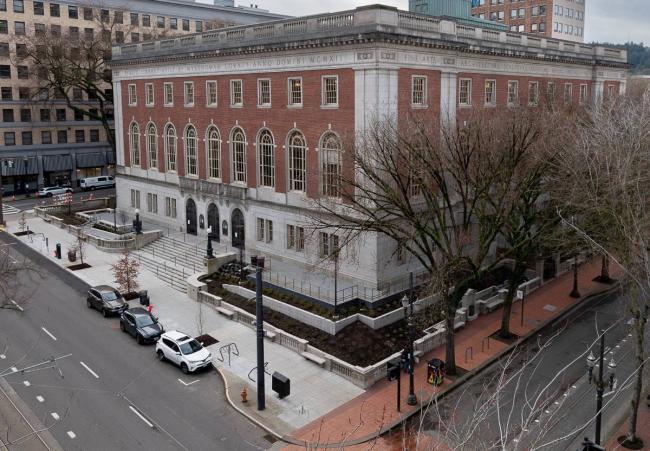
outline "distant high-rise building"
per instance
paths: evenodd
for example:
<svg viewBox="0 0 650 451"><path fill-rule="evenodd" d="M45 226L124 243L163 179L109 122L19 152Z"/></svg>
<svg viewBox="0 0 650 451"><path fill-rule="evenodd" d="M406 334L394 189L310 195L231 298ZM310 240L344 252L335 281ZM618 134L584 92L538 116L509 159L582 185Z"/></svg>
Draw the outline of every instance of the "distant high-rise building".
<svg viewBox="0 0 650 451"><path fill-rule="evenodd" d="M472 10L473 4L479 2L476 0L409 0L409 11L439 17L451 17L473 25L490 26L487 22L484 17L479 18L474 16ZM495 22L492 27L506 31L506 26L502 23Z"/></svg>

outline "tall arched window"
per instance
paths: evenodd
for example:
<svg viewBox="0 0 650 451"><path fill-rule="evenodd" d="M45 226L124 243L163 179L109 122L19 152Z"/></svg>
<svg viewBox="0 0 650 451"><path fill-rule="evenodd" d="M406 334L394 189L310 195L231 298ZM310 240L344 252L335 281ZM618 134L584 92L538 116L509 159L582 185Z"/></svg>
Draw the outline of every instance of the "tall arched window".
<svg viewBox="0 0 650 451"><path fill-rule="evenodd" d="M193 125L188 125L185 130L184 139L185 158L186 164L186 175L198 175L197 152L197 135L196 130Z"/></svg>
<svg viewBox="0 0 650 451"><path fill-rule="evenodd" d="M177 138L176 131L174 125L170 123L165 127L164 136L164 142L166 165L166 171L176 171L177 169L176 165L177 149Z"/></svg>
<svg viewBox="0 0 650 451"><path fill-rule="evenodd" d="M275 146L273 136L269 130L263 130L259 133L257 146L258 150L258 162L259 166L258 181L258 185L272 188L275 187Z"/></svg>
<svg viewBox="0 0 650 451"><path fill-rule="evenodd" d="M219 131L215 126L211 126L206 133L207 151L208 173L208 178L221 178L220 164L221 154L221 141Z"/></svg>
<svg viewBox="0 0 650 451"><path fill-rule="evenodd" d="M146 134L146 143L148 159L149 168L157 168L158 166L157 155L158 157L157 140L157 132L156 127L154 123L149 123L147 127Z"/></svg>
<svg viewBox="0 0 650 451"><path fill-rule="evenodd" d="M129 136L130 158L130 162L132 166L140 166L140 153L139 140L140 136L139 127L136 122L132 122L129 128Z"/></svg>
<svg viewBox="0 0 650 451"><path fill-rule="evenodd" d="M244 132L241 128L236 128L232 131L231 138L231 142L233 181L236 182L246 183L247 179L246 150L246 140Z"/></svg>
<svg viewBox="0 0 650 451"><path fill-rule="evenodd" d="M303 135L299 132L294 132L289 136L288 143L289 177L289 190L294 191L306 191L306 143Z"/></svg>
<svg viewBox="0 0 650 451"><path fill-rule="evenodd" d="M321 191L324 196L333 197L339 197L341 185L342 149L341 142L338 136L331 132L327 132L321 139L320 153L321 167Z"/></svg>

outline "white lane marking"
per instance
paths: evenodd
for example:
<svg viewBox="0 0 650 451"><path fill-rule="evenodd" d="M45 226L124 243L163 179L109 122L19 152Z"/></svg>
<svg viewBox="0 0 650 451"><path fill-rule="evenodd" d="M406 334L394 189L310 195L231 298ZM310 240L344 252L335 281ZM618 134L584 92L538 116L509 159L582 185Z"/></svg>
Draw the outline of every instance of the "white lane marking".
<svg viewBox="0 0 650 451"><path fill-rule="evenodd" d="M19 370L15 367L11 367L10 369L12 373L16 372Z"/></svg>
<svg viewBox="0 0 650 451"><path fill-rule="evenodd" d="M55 412L52 412L51 415L55 420L59 420L60 418L59 414Z"/></svg>
<svg viewBox="0 0 650 451"><path fill-rule="evenodd" d="M10 300L11 304L13 304L19 311L24 312L24 309L18 304L13 300Z"/></svg>
<svg viewBox="0 0 650 451"><path fill-rule="evenodd" d="M57 341L57 338L45 328L43 327L41 327L42 330L55 341Z"/></svg>
<svg viewBox="0 0 650 451"><path fill-rule="evenodd" d="M67 434L71 439L74 439L76 436L76 434L72 431L68 431Z"/></svg>
<svg viewBox="0 0 650 451"><path fill-rule="evenodd" d="M41 396L39 395L37 396L36 397L36 398L39 403L43 403L45 399Z"/></svg>
<svg viewBox="0 0 650 451"><path fill-rule="evenodd" d="M24 382L23 380L23 384L27 387L29 387L31 385L29 381L25 380Z"/></svg>
<svg viewBox="0 0 650 451"><path fill-rule="evenodd" d="M184 381L179 378L178 381L184 385L187 386L191 385L197 382L199 382L199 380L195 380L189 383L184 382Z"/></svg>
<svg viewBox="0 0 650 451"><path fill-rule="evenodd" d="M0 360L2 360L6 359L6 355L2 354L0 354Z"/></svg>
<svg viewBox="0 0 650 451"><path fill-rule="evenodd" d="M80 362L81 365L97 379L99 379L99 376L90 368L83 362Z"/></svg>
<svg viewBox="0 0 650 451"><path fill-rule="evenodd" d="M130 410L131 410L144 422L151 428L152 428L155 426L150 422L136 409L133 406L129 405Z"/></svg>

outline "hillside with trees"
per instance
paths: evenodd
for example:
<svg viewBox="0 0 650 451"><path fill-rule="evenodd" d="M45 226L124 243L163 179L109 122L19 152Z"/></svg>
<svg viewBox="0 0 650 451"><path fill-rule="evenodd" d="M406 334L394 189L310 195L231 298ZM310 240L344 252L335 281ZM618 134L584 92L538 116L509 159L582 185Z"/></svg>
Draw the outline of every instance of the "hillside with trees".
<svg viewBox="0 0 650 451"><path fill-rule="evenodd" d="M631 66L632 72L638 74L650 74L650 47L646 47L642 42L639 43L630 42L623 44L614 44L606 43L598 44L609 47L625 49L628 53L628 60Z"/></svg>

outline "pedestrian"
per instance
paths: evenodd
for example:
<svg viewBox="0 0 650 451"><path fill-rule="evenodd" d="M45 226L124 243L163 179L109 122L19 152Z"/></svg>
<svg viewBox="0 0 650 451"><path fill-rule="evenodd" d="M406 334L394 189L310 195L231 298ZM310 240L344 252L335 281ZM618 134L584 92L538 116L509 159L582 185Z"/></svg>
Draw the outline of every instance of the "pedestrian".
<svg viewBox="0 0 650 451"><path fill-rule="evenodd" d="M147 310L150 315L152 312L153 307L150 303L147 307Z"/></svg>

